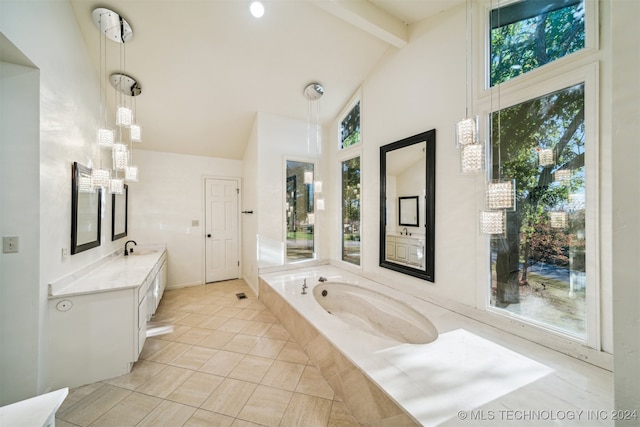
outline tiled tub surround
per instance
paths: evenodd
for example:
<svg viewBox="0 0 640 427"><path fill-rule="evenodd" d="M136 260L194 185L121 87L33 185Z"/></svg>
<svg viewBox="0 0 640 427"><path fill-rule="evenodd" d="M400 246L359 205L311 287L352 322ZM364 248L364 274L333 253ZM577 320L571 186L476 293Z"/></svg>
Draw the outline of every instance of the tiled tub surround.
<svg viewBox="0 0 640 427"><path fill-rule="evenodd" d="M56 281L49 285L48 315L51 340L51 386L55 388L64 387L73 387L128 373L141 352L146 338L147 321L156 309L166 282L166 247L162 245L135 246L133 255L125 256L119 251Z"/></svg>
<svg viewBox="0 0 640 427"><path fill-rule="evenodd" d="M260 298L291 334L359 422L365 425L458 425L464 421L461 417L473 415L475 420L492 418L488 423L517 420L523 425L555 425L563 415L562 425L614 425L610 419L587 419L587 411L609 411L612 407L612 378L609 372L462 316L428 302L410 297L381 284L330 265L261 274L260 279ZM439 332L437 339L429 344L406 344L360 331L328 313L315 300L313 290L322 275L332 282L346 283L383 293L406 304L429 318ZM304 278L309 286L306 296L301 293Z"/></svg>

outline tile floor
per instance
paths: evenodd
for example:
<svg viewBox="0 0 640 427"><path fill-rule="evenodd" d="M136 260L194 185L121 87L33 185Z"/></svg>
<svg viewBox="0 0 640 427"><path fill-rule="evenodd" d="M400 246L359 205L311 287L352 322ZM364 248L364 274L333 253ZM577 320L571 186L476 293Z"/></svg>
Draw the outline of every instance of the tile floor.
<svg viewBox="0 0 640 427"><path fill-rule="evenodd" d="M248 426L326 426L357 426L357 423L287 331L258 299L242 279L166 291L154 318L154 322L171 322L174 326L174 333L147 338L139 360L129 374L73 389L57 413L56 426L108 426L113 427L136 426L231 426L235 427ZM248 298L238 299L234 294L244 292Z"/></svg>

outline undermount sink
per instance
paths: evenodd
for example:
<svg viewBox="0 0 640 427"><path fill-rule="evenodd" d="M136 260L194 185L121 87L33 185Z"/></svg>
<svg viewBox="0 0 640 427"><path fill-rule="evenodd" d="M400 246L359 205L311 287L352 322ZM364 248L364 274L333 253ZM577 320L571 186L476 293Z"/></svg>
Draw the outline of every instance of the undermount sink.
<svg viewBox="0 0 640 427"><path fill-rule="evenodd" d="M145 255L152 254L157 252L157 249L137 249L133 248L133 252L131 252L130 251L129 256L140 255Z"/></svg>

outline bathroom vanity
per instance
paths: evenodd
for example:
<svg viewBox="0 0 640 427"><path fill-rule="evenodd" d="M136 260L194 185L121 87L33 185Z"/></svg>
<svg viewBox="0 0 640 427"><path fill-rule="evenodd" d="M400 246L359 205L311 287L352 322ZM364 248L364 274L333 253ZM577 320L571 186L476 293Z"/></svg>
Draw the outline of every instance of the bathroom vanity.
<svg viewBox="0 0 640 427"><path fill-rule="evenodd" d="M389 261L409 265L415 267L424 268L424 238L420 238L401 235L387 234L386 239L386 260Z"/></svg>
<svg viewBox="0 0 640 427"><path fill-rule="evenodd" d="M133 364L137 361L146 339L147 323L155 312L162 297L166 284L166 246L156 245L152 246L136 246L132 254L125 257L118 251L50 284L48 306L51 343L51 386L55 388L64 387L74 387L129 373Z"/></svg>

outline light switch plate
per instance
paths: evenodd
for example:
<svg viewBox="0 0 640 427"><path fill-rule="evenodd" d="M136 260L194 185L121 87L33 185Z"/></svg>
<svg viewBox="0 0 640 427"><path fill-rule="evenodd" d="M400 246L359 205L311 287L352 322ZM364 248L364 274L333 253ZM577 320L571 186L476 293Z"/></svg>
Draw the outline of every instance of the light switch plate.
<svg viewBox="0 0 640 427"><path fill-rule="evenodd" d="M3 239L3 253L15 253L19 252L19 237L17 236L4 236Z"/></svg>
<svg viewBox="0 0 640 427"><path fill-rule="evenodd" d="M195 226L199 226L199 220L195 219L196 220L192 220L192 226L197 227Z"/></svg>

